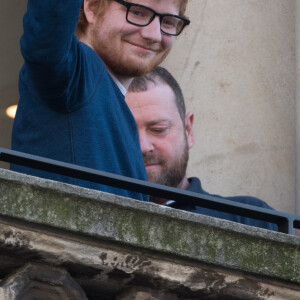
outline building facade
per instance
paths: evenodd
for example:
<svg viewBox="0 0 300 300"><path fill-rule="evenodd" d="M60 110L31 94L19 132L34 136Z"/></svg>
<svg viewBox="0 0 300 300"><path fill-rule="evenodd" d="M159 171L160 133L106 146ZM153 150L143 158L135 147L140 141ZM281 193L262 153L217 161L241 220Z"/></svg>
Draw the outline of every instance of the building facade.
<svg viewBox="0 0 300 300"><path fill-rule="evenodd" d="M188 110L195 112L195 129L196 144L192 150L188 175L200 177L204 188L209 192L225 196L238 195L252 195L260 198L276 209L294 214L300 214L300 172L299 161L300 157L299 88L300 24L298 20L300 13L300 0L189 0L188 15L192 23L179 38L169 57L164 64L175 76L182 87L186 99ZM18 102L17 84L19 71L22 64L19 47L19 39L22 33L22 17L25 11L27 0L5 0L0 3L2 13L0 35L1 40L0 73L0 146L9 148L12 121L5 116L5 108Z"/></svg>

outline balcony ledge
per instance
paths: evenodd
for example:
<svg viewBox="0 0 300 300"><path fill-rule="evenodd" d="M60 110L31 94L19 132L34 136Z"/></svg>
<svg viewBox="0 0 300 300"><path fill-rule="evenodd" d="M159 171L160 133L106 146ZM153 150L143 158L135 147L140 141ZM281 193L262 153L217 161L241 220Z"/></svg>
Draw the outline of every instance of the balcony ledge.
<svg viewBox="0 0 300 300"><path fill-rule="evenodd" d="M83 290L89 299L127 299L124 295L130 291L134 293L167 293L154 299L161 299L170 293L172 299L241 299L300 299L300 237L283 234L182 211L150 203L142 202L114 195L17 173L0 169L0 258L1 262L0 269L0 296L5 294L9 288L9 279L17 269L37 263L65 270Z"/></svg>

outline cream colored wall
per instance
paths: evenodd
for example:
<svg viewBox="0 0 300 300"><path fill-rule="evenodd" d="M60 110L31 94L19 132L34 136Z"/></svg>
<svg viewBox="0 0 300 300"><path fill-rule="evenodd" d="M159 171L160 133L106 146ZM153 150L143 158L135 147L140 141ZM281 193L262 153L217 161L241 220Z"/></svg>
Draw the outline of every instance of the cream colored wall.
<svg viewBox="0 0 300 300"><path fill-rule="evenodd" d="M296 200L297 198L296 205L296 214L300 216L300 18L299 20L300 12L300 0L296 0L295 10L296 12L296 48L296 89L296 125L296 163L297 167L296 172Z"/></svg>
<svg viewBox="0 0 300 300"><path fill-rule="evenodd" d="M164 65L175 75L183 88L189 110L195 112L195 124L196 144L191 152L191 157L188 175L200 177L206 191L223 195L251 195L261 198L277 209L292 213L296 213L296 186L295 182L296 170L296 138L295 67L295 1L271 0L190 0L188 15L193 23L178 40L175 48Z"/></svg>
<svg viewBox="0 0 300 300"><path fill-rule="evenodd" d="M192 22L183 35L178 38L177 44L165 64L178 80L183 88L189 110L195 112L195 122L196 144L191 152L189 175L199 176L205 189L210 192L225 195L252 195L263 199L277 209L294 213L297 207L300 215L300 202L296 205L296 189L300 198L300 189L296 183L296 158L300 159L300 132L295 129L299 127L296 111L300 112L299 90L295 85L297 79L300 87L300 79L296 75L296 56L295 45L300 43L299 30L295 33L295 10L300 17L300 0L189 0L190 4L188 14ZM1 104L15 103L18 98L17 87L18 74L22 61L19 50L19 40L22 30L21 23L27 0L3 0L0 4L2 15L0 22L0 96ZM12 122L6 121L3 109L0 110L0 146L9 146ZM298 74L300 74L300 64L298 64ZM295 150L298 145L298 156ZM300 51L297 46L298 56Z"/></svg>

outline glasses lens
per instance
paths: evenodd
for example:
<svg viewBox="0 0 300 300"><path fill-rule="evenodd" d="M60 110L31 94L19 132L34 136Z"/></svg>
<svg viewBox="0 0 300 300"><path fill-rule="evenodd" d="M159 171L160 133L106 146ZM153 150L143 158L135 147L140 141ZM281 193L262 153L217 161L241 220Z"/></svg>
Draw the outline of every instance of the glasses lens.
<svg viewBox="0 0 300 300"><path fill-rule="evenodd" d="M132 5L129 9L127 19L128 17L128 21L138 25L147 25L152 17L154 13L150 10L144 7L136 6Z"/></svg>
<svg viewBox="0 0 300 300"><path fill-rule="evenodd" d="M182 19L178 18L175 16L164 16L161 22L161 30L167 34L176 35L180 33L184 25L184 21Z"/></svg>

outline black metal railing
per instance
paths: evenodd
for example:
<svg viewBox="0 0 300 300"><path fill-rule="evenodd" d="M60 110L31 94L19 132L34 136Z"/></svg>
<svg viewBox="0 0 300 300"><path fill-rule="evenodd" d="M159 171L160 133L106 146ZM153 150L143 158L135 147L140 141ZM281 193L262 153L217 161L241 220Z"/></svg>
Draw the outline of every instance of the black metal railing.
<svg viewBox="0 0 300 300"><path fill-rule="evenodd" d="M179 203L190 204L223 212L225 212L277 224L279 232L290 234L294 234L294 229L300 229L300 216L298 216L260 207L244 204L211 196L177 189L136 179L83 167L75 165L24 153L7 149L0 148L0 161L16 164L28 167L71 177L89 181L131 191L137 192L166 199L172 199Z"/></svg>

